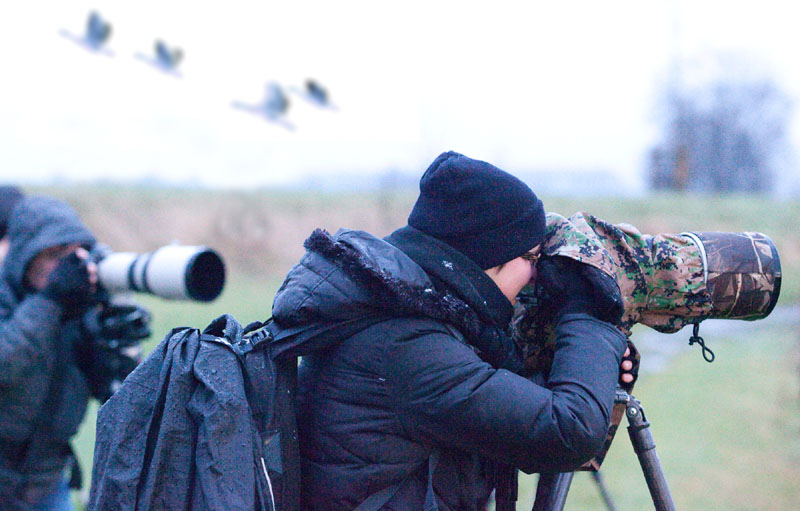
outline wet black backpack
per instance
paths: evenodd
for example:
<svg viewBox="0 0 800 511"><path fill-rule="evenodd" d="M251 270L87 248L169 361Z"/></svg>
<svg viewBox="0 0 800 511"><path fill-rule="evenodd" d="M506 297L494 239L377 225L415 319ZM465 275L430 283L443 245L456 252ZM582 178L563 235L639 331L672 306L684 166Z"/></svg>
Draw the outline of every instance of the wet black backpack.
<svg viewBox="0 0 800 511"><path fill-rule="evenodd" d="M276 362L269 354L269 321L243 326L229 314L215 319L203 332L193 328L174 328L98 412L97 431L89 510L132 510L161 509L299 511L300 473L295 410L297 357L284 357Z"/></svg>

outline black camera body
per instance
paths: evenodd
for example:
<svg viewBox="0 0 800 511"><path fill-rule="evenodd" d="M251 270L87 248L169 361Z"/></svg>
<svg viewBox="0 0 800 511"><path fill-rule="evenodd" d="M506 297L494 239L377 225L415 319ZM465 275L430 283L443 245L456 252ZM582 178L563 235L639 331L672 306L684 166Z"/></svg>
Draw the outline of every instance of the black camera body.
<svg viewBox="0 0 800 511"><path fill-rule="evenodd" d="M81 327L85 335L83 341L78 344L76 349L80 367L88 379L92 396L103 402L108 399L117 389L125 378L141 361L143 357L141 342L151 335L151 315L148 310L132 302L122 301L116 298L104 300L100 300L84 314L81 320Z"/></svg>

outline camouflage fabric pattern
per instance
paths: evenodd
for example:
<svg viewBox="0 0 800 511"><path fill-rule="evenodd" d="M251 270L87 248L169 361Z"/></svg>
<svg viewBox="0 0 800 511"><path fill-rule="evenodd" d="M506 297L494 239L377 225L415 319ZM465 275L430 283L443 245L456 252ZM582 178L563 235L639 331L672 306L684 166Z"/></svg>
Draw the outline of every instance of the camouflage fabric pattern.
<svg viewBox="0 0 800 511"><path fill-rule="evenodd" d="M710 318L741 319L760 319L770 313L779 293L781 273L777 251L769 238L759 233L706 232L686 234L644 234L629 224L612 224L585 212L579 212L568 218L548 212L543 252L548 256L565 256L597 268L616 279L626 305L619 329L629 337L633 325L639 323L665 333L673 333L688 325ZM531 370L546 369L552 353L553 326L547 323L546 304L537 303L537 289L526 289L521 293L515 323L515 334Z"/></svg>
<svg viewBox="0 0 800 511"><path fill-rule="evenodd" d="M706 289L701 254L696 244L690 239L675 234L644 235L631 225L625 224L614 225L587 213L579 212L569 218L553 213L547 213L543 253L549 256L565 256L597 268L616 279L626 305L619 329L628 336L634 323L645 324L663 332L674 332L698 319L709 317L712 311L711 298ZM522 306L517 312L515 324L515 336L526 358L528 369L534 371L546 370L552 357L553 326L548 323L548 315L538 303L536 289L525 289L520 299Z"/></svg>
<svg viewBox="0 0 800 511"><path fill-rule="evenodd" d="M711 232L692 233L699 238L706 252L708 276L707 286L713 305L711 317L717 318L754 320L766 317L774 307L779 295L782 273L776 248L768 237L760 233L745 232L739 233Z"/></svg>
<svg viewBox="0 0 800 511"><path fill-rule="evenodd" d="M666 333L676 332L685 326L708 318L759 319L768 316L775 304L780 290L781 272L777 251L769 238L759 233L701 233L645 235L629 224L612 224L580 211L568 219L553 213L548 213L543 253L548 256L564 256L592 266L615 278L625 302L624 311L619 329L629 337L633 324L640 323ZM548 320L546 294L540 289L525 289L518 298L513 329L515 339L523 351L528 371L547 374L554 355L554 326ZM612 442L626 409L625 403L616 403L613 408L611 422L603 450L579 470L598 470ZM638 350L628 341L637 363L639 358ZM634 384L628 384L624 390L631 392Z"/></svg>
<svg viewBox="0 0 800 511"><path fill-rule="evenodd" d="M712 311L711 297L707 292L704 280L704 270L700 250L691 239L675 234L645 235L629 224L614 225L589 214L580 212L568 219L552 213L548 214L544 253L551 256L566 256L593 266L616 278L625 302L625 310L620 327L627 335L634 323L641 323L663 332L672 333L699 319L710 317Z"/></svg>

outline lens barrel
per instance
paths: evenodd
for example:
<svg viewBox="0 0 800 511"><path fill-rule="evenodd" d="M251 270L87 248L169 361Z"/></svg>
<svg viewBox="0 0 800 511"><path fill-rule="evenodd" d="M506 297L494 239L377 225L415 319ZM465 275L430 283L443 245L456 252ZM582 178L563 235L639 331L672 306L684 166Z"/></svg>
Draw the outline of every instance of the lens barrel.
<svg viewBox="0 0 800 511"><path fill-rule="evenodd" d="M780 260L777 249L771 239L762 233L748 232L687 232L681 234L691 239L700 251L707 291L711 298L712 309L711 318L754 320L765 318L773 309L779 297L782 277Z"/></svg>
<svg viewBox="0 0 800 511"><path fill-rule="evenodd" d="M101 287L110 292L140 292L152 294L166 299L191 300L206 302L212 301L218 297L224 287L225 281L225 265L219 254L209 247L201 246L167 245L148 253L114 252L108 251L98 258L98 274Z"/></svg>

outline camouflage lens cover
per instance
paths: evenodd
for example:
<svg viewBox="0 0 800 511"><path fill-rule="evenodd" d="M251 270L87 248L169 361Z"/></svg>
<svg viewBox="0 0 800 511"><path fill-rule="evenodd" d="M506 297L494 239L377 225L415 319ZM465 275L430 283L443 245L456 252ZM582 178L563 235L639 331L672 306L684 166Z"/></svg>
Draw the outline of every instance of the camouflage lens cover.
<svg viewBox="0 0 800 511"><path fill-rule="evenodd" d="M690 239L677 234L645 235L629 224L614 225L587 213L577 213L568 219L555 214L548 215L546 240L543 249L546 254L564 256L592 265L612 276L617 280L625 302L625 310L620 327L628 335L634 323L641 323L663 332L675 332L699 318L710 317L712 311L711 298L706 289L703 264L699 247Z"/></svg>
<svg viewBox="0 0 800 511"><path fill-rule="evenodd" d="M768 237L761 233L745 232L738 233L720 232L695 232L688 235L699 240L706 259L707 288L711 298L713 308L710 318L755 320L765 318L773 309L779 296L782 275L780 261L776 247Z"/></svg>
<svg viewBox="0 0 800 511"><path fill-rule="evenodd" d="M614 278L619 286L625 305L619 328L625 335L630 336L632 325L639 323L665 333L673 333L688 325L710 318L741 319L753 320L764 318L770 313L778 298L781 279L780 261L775 246L767 236L759 233L703 232L648 235L627 224L612 224L587 213L579 212L569 218L548 212L543 252L545 256L564 256L592 266ZM514 323L514 336L525 357L527 371L547 374L554 355L554 325L550 324L547 306L547 292L534 286L527 287L519 296ZM606 447L610 444L621 418L620 407L616 406ZM583 468L598 469L606 449Z"/></svg>
<svg viewBox="0 0 800 511"><path fill-rule="evenodd" d="M705 285L704 268L700 249L691 238L675 234L645 235L629 224L612 224L587 213L579 212L569 218L553 213L548 213L543 253L548 256L563 256L591 265L616 279L625 302L625 307L619 329L629 336L634 323L642 323L662 332L675 332L689 324L711 316L713 311L711 297ZM546 324L548 315L541 312L547 306L536 298L547 294L535 289L524 289L519 301L522 305L515 322L515 335L526 358L529 370L540 371L550 365L554 325Z"/></svg>
<svg viewBox="0 0 800 511"><path fill-rule="evenodd" d="M548 213L543 252L546 256L564 256L595 267L616 279L625 302L625 309L619 328L628 336L634 324L639 323L665 333L673 333L688 325L710 318L755 320L766 317L775 305L779 294L781 278L780 262L776 248L768 236L758 233L709 232L647 235L628 224L612 224L587 213L579 212L568 219L555 213ZM548 315L539 313L545 304L539 304L536 297L547 294L535 289L525 289L519 298L524 310L517 316L518 338L523 344L533 341L539 346L551 333L552 328L541 322Z"/></svg>

